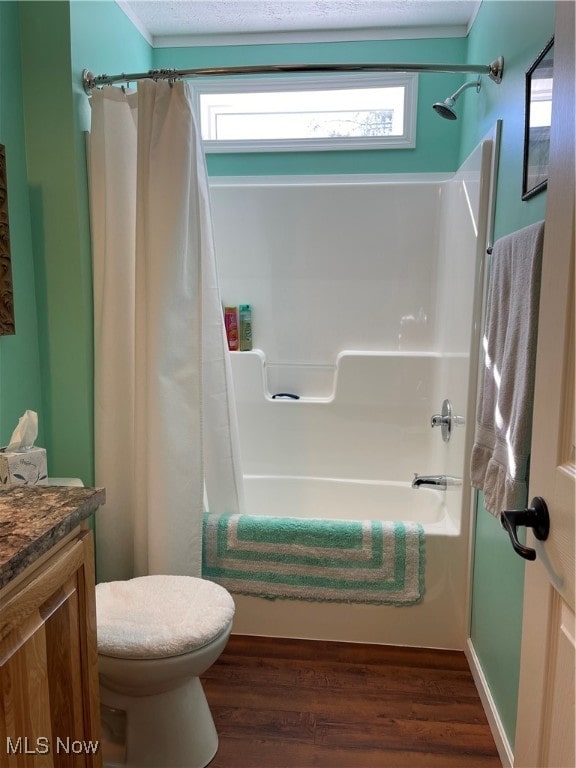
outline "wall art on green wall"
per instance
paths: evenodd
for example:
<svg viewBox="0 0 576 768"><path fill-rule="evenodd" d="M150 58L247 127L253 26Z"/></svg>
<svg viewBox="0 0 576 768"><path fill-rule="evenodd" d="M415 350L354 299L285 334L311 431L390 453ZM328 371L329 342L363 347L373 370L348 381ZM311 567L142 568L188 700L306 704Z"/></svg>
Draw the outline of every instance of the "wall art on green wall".
<svg viewBox="0 0 576 768"><path fill-rule="evenodd" d="M5 147L0 144L0 335L10 335L15 333L12 279L10 242L9 227L7 185Z"/></svg>
<svg viewBox="0 0 576 768"><path fill-rule="evenodd" d="M552 103L553 68L554 64L554 42L553 37L526 73L526 101L522 199L527 200L545 189L547 185Z"/></svg>

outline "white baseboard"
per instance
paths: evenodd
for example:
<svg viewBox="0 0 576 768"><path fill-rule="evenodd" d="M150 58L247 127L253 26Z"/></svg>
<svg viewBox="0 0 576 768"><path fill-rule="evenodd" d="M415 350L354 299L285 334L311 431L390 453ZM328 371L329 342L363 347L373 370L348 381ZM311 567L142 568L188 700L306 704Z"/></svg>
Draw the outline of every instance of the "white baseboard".
<svg viewBox="0 0 576 768"><path fill-rule="evenodd" d="M493 736L503 768L512 768L514 763L514 755L505 732L493 698L486 679L473 645L471 639L468 637L465 648L465 654L467 659Z"/></svg>

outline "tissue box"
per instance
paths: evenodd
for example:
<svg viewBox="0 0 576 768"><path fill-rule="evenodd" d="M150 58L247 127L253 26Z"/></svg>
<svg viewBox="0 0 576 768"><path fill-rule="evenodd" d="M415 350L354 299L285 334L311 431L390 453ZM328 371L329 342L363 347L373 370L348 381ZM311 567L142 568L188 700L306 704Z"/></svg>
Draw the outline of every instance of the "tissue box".
<svg viewBox="0 0 576 768"><path fill-rule="evenodd" d="M9 452L4 448L0 448L0 485L19 484L47 484L47 468L46 449L38 447L34 447L25 451L19 452Z"/></svg>

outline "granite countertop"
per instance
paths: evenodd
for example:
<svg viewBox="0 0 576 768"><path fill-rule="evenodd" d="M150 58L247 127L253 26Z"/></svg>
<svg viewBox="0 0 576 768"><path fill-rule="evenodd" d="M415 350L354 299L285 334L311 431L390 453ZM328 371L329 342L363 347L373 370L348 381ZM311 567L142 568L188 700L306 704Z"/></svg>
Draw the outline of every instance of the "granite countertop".
<svg viewBox="0 0 576 768"><path fill-rule="evenodd" d="M40 485L11 485L0 487L0 588L2 588L94 512L105 500L105 488L72 487Z"/></svg>

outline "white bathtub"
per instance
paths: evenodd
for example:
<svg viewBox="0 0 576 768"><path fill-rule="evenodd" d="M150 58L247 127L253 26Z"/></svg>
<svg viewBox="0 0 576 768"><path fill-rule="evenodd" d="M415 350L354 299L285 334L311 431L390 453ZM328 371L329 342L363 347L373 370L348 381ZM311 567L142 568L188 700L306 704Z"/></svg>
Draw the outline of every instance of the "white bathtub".
<svg viewBox="0 0 576 768"><path fill-rule="evenodd" d="M231 354L247 515L419 521L425 529L425 594L422 603L405 607L276 600L235 595L234 633L463 649L468 617L468 564L471 494L467 475L474 421L476 369L492 163L493 139L482 142L453 177L433 178L429 176L272 179L219 179L210 183L222 298L229 305L252 304L254 350ZM446 444L437 429L431 429L431 416L440 412L444 398L450 400L456 414L463 418ZM442 491L410 488L414 473L462 477L462 484ZM290 393L299 399L274 398L278 393Z"/></svg>
<svg viewBox="0 0 576 768"><path fill-rule="evenodd" d="M299 476L245 475L244 480L246 512L251 515L269 515L284 517L359 520L390 520L421 523L427 535L457 535L458 531L447 513L446 494L452 492L451 487L446 491L424 488L415 491L408 482L398 482Z"/></svg>
<svg viewBox="0 0 576 768"><path fill-rule="evenodd" d="M424 527L426 560L424 600L420 604L404 607L265 599L234 594L236 612L233 631L239 634L306 638L461 649L466 616L464 595L467 585L462 578L467 552L466 542L449 515L450 499L460 506L461 490L458 486L441 492L434 489L412 489L409 483L296 476L245 475L246 514L305 518L402 520L420 522Z"/></svg>

